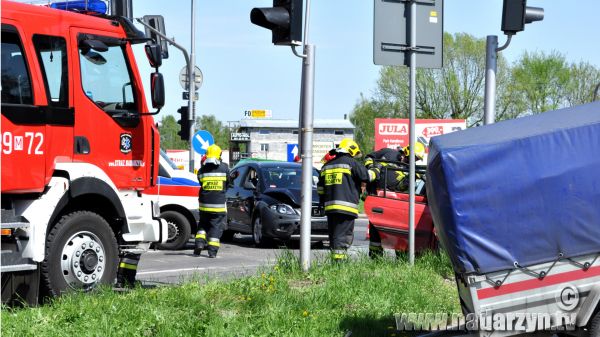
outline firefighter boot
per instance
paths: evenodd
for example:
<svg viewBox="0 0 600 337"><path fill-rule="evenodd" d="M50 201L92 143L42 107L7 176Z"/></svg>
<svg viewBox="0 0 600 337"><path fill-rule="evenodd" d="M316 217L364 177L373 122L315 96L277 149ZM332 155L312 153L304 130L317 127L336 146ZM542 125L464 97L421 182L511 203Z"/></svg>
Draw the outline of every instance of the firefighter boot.
<svg viewBox="0 0 600 337"><path fill-rule="evenodd" d="M331 253L332 253L331 257L334 264L339 264L344 262L347 261L348 257L347 252L345 249L333 249Z"/></svg>
<svg viewBox="0 0 600 337"><path fill-rule="evenodd" d="M206 245L206 232L203 230L199 230L196 235L195 238L195 246L193 254L196 256L200 256L202 250L205 249Z"/></svg>
<svg viewBox="0 0 600 337"><path fill-rule="evenodd" d="M130 288L134 287L137 268L141 255L142 254L125 253L121 255L119 266L117 270L117 281L114 288L124 289L122 288Z"/></svg>
<svg viewBox="0 0 600 337"><path fill-rule="evenodd" d="M220 246L220 240L217 238L209 238L208 241L208 249L207 247L208 253L208 257L211 258L216 258L218 250Z"/></svg>
<svg viewBox="0 0 600 337"><path fill-rule="evenodd" d="M370 242L369 245L369 250L368 255L371 259L375 259L382 258L384 254L383 248L380 242Z"/></svg>

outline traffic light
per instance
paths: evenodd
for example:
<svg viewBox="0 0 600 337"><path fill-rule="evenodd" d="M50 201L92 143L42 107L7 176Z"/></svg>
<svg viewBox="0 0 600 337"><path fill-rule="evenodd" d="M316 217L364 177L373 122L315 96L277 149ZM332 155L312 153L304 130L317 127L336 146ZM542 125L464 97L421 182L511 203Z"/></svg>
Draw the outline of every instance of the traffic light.
<svg viewBox="0 0 600 337"><path fill-rule="evenodd" d="M250 17L252 23L268 29L272 31L272 43L276 45L301 45L302 35L302 16L303 0L273 0L273 7L265 8L254 8L251 10Z"/></svg>
<svg viewBox="0 0 600 337"><path fill-rule="evenodd" d="M181 125L181 130L177 132L181 139L185 141L189 141L190 135L190 126L189 111L188 106L182 106L181 108L176 111L180 114L181 114L181 118L176 122Z"/></svg>
<svg viewBox="0 0 600 337"><path fill-rule="evenodd" d="M524 25L531 22L544 20L544 9L537 7L530 7L526 6L527 0L504 0L503 6L502 23L501 30L507 35L514 35L518 32L524 30Z"/></svg>

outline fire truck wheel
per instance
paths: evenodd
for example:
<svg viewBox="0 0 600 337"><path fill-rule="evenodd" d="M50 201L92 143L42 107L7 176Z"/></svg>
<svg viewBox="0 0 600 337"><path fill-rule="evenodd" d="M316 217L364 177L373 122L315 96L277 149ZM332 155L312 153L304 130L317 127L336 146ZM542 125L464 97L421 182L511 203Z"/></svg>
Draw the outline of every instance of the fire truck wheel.
<svg viewBox="0 0 600 337"><path fill-rule="evenodd" d="M97 214L89 211L78 211L63 216L48 234L46 241L46 253L41 270L44 283L50 295L56 296L72 290L90 290L100 283L107 284L112 284L116 277L118 262L118 245L113 232L106 220Z"/></svg>
<svg viewBox="0 0 600 337"><path fill-rule="evenodd" d="M191 227L186 217L180 213L175 211L165 211L161 213L160 217L164 219L168 225L168 238L166 242L161 244L157 244L157 248L165 250L177 250L183 248L189 240L191 233Z"/></svg>
<svg viewBox="0 0 600 337"><path fill-rule="evenodd" d="M589 336L592 337L600 337L600 312L597 312L590 322Z"/></svg>

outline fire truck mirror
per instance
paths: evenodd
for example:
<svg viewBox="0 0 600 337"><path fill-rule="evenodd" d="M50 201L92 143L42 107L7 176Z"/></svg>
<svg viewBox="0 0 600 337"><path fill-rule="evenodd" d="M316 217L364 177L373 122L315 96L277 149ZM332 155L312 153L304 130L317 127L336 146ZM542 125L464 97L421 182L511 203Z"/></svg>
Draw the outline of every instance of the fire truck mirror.
<svg viewBox="0 0 600 337"><path fill-rule="evenodd" d="M162 74L157 72L151 74L151 80L152 104L153 108L157 109L161 109L164 105L165 101L165 93L164 80Z"/></svg>
<svg viewBox="0 0 600 337"><path fill-rule="evenodd" d="M156 44L152 44L148 45L145 45L145 51L151 67L156 68L160 67L162 64L162 49L160 45Z"/></svg>

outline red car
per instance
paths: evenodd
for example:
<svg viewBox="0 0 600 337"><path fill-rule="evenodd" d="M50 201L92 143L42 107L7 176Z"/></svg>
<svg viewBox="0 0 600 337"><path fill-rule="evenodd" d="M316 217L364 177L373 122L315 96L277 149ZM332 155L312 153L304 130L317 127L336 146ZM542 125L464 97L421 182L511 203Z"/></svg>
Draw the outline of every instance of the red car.
<svg viewBox="0 0 600 337"><path fill-rule="evenodd" d="M409 193L386 191L378 189L376 195L369 195L364 202L364 208L369 220L369 228L367 232L367 238L369 238L369 233L374 229L378 231L380 235L383 248L393 249L399 251L408 251L409 213ZM427 249L437 249L437 242L433 222L427 203L427 198L424 192L424 182L417 179L417 194L415 197L415 252Z"/></svg>

